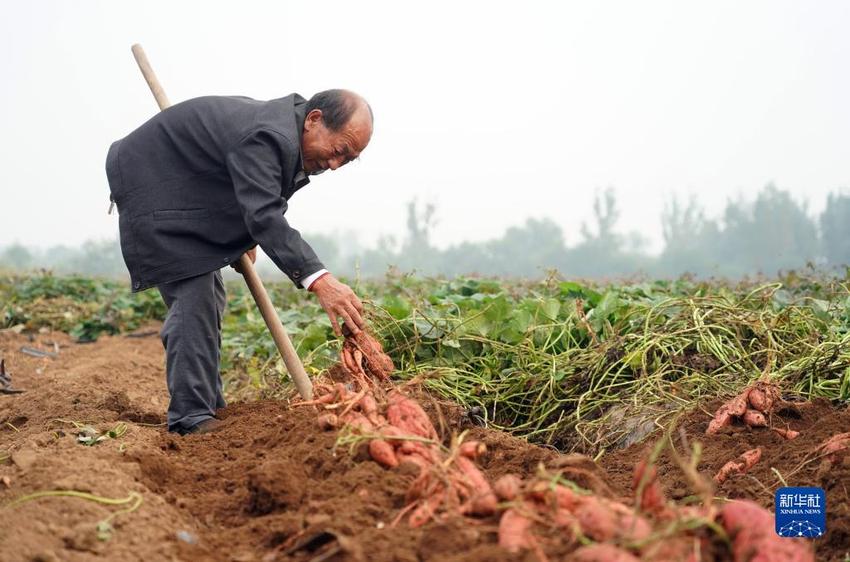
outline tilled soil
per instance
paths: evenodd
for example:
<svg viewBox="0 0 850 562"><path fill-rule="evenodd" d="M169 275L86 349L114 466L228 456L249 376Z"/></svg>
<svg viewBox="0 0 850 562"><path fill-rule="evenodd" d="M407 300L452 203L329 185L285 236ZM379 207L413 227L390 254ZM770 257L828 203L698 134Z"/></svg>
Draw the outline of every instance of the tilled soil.
<svg viewBox="0 0 850 562"><path fill-rule="evenodd" d="M60 333L39 334L35 337L0 332L0 352L16 386L27 390L26 394L0 396L0 451L12 454L0 467L0 478L8 478L8 486L0 482L0 504L39 490L76 490L110 498L126 498L131 491L141 494L144 501L136 511L115 516L110 540L97 540L96 523L121 508L70 497L42 498L0 510L0 560L213 560L217 561L336 560L416 561L435 560L534 560L534 555L510 556L496 545L497 518L481 519L458 518L413 529L392 523L405 503L405 493L415 475L406 469L384 470L360 451L335 448L336 435L316 428L316 411L308 407L290 408L286 402L263 401L231 405L222 411L223 430L212 434L180 437L166 432L162 423L167 402L163 353L158 337L105 337L93 344L77 345ZM842 560L848 547L848 463L827 467L819 460L806 462L805 455L828 435L850 429L850 415L821 402L800 407L800 417L787 420L802 435L791 443L765 431L734 431L707 439L701 437L709 418L703 411L689 415L680 425L687 440L701 439L705 446L700 470L710 477L727 460L756 445L765 446L765 456L749 476L735 476L719 488L718 495L751 498L769 507L777 481L769 467L776 467L790 485L821 485L829 490L829 535L817 544L818 560ZM568 460L551 450L533 446L498 432L472 427L472 436L485 442L490 450L479 464L491 480L506 473L532 476L541 462L553 467ZM630 495L631 470L646 445L608 454L602 461L607 470L581 484L613 496ZM77 442L72 421L105 430L124 420L129 428L125 435L87 447ZM681 498L691 493L679 470L664 456L660 459L661 478L670 496ZM437 424L448 432L461 430L464 418L447 406L438 417L435 404L422 400ZM22 345L53 351L53 341L60 345L56 358L35 358L20 353ZM547 551L556 559L566 559L574 546L554 538Z"/></svg>

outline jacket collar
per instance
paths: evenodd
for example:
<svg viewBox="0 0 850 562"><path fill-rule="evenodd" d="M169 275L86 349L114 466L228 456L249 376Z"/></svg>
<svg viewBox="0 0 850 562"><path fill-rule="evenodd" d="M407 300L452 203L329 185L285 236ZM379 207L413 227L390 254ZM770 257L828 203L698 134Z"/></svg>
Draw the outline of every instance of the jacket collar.
<svg viewBox="0 0 850 562"><path fill-rule="evenodd" d="M293 193L308 184L310 180L303 168L303 160L301 150L301 142L306 114L307 101L300 95L294 93L294 108L296 129L298 141L298 169L293 180L294 184L294 188Z"/></svg>

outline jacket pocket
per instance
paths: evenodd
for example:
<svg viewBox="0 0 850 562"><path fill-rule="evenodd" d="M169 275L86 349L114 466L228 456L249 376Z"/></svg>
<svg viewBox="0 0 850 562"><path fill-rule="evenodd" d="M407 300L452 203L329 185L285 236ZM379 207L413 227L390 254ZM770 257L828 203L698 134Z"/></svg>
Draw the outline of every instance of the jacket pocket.
<svg viewBox="0 0 850 562"><path fill-rule="evenodd" d="M210 213L208 209L165 209L163 210L158 210L153 212L153 218L155 221L166 220L188 220L205 219L210 217Z"/></svg>

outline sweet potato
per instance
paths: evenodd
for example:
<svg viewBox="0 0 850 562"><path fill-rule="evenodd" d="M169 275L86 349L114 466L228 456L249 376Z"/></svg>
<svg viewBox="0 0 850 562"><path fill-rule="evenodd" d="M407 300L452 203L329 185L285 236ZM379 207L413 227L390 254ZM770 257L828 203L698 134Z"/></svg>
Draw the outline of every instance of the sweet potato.
<svg viewBox="0 0 850 562"><path fill-rule="evenodd" d="M374 439L369 442L369 453L373 460L374 460L386 468L394 468L399 465L399 461L392 446L384 440Z"/></svg>
<svg viewBox="0 0 850 562"><path fill-rule="evenodd" d="M421 454L427 458L433 456L434 449L428 446L428 444L417 441L412 441L406 440L401 442L400 448L402 452L410 454L413 453Z"/></svg>
<svg viewBox="0 0 850 562"><path fill-rule="evenodd" d="M486 478L469 458L462 456L455 458L455 465L468 488L467 492L469 499L469 512L476 515L490 515L496 511L498 500Z"/></svg>
<svg viewBox="0 0 850 562"><path fill-rule="evenodd" d="M652 512L657 512L664 508L665 504L665 498L657 477L657 466L648 463L648 459L644 458L635 467L632 484L635 495L635 502L641 510ZM641 497L637 497L639 493Z"/></svg>
<svg viewBox="0 0 850 562"><path fill-rule="evenodd" d="M433 466L433 462L428 458L424 457L420 454L415 452L413 453L407 453L400 451L396 454L400 464L409 463L418 466L422 470L426 470L432 466Z"/></svg>
<svg viewBox="0 0 850 562"><path fill-rule="evenodd" d="M433 518L437 509L443 500L444 494L444 490L439 486L431 496L423 500L417 508L413 510L408 520L409 525L414 528L419 527L425 524Z"/></svg>
<svg viewBox="0 0 850 562"><path fill-rule="evenodd" d="M511 508L504 512L500 520L498 534L498 542L500 546L512 553L517 553L522 550L533 548L535 541L534 537L531 532L532 521L517 509Z"/></svg>
<svg viewBox="0 0 850 562"><path fill-rule="evenodd" d="M743 474L750 470L760 459L762 454L761 448L756 448L743 453L735 460L727 462L714 477L714 481L719 484L724 483L732 474Z"/></svg>
<svg viewBox="0 0 850 562"><path fill-rule="evenodd" d="M763 412L768 411L768 399L763 390L758 388L752 387L748 394L748 402L750 407Z"/></svg>
<svg viewBox="0 0 850 562"><path fill-rule="evenodd" d="M733 562L814 562L814 556L810 546L805 540L780 537L775 533L773 514L749 500L737 500L725 504L720 512L720 522L732 540Z"/></svg>
<svg viewBox="0 0 850 562"><path fill-rule="evenodd" d="M639 559L629 552L611 544L595 544L584 546L575 551L569 559L576 562L639 562Z"/></svg>
<svg viewBox="0 0 850 562"><path fill-rule="evenodd" d="M837 434L831 437L818 447L818 450L828 458L833 461L837 460L839 453L850 448L850 432L846 433Z"/></svg>
<svg viewBox="0 0 850 562"><path fill-rule="evenodd" d="M627 541L639 541L649 536L652 532L652 528L647 519L642 516L637 514L630 508L622 504L616 502L608 501L611 509L616 513L618 530L616 537Z"/></svg>
<svg viewBox="0 0 850 562"><path fill-rule="evenodd" d="M553 523L559 528L569 532L569 537L577 537L581 532L581 527L579 521L572 512L566 509L556 509L551 517Z"/></svg>
<svg viewBox="0 0 850 562"><path fill-rule="evenodd" d="M708 427L706 433L711 434L717 433L721 428L730 425L735 417L743 416L747 409L749 388L722 405L718 409Z"/></svg>
<svg viewBox="0 0 850 562"><path fill-rule="evenodd" d="M587 496L582 498L581 502L575 511L575 515L578 520L584 534L595 540L603 542L616 538L630 540L639 540L648 536L651 532L651 528L646 519L637 515L630 509L624 505L595 496Z"/></svg>
<svg viewBox="0 0 850 562"><path fill-rule="evenodd" d="M558 508L564 509L572 511L581 503L582 499L578 494L571 489L564 486L559 485L554 488L554 494Z"/></svg>
<svg viewBox="0 0 850 562"><path fill-rule="evenodd" d="M354 376L356 372L356 368L353 363L353 359L351 355L351 350L343 345L340 355L342 365L346 373L350 376Z"/></svg>
<svg viewBox="0 0 850 562"><path fill-rule="evenodd" d="M530 498L545 503L547 503L552 487L551 482L541 479L533 481L527 486L528 496Z"/></svg>
<svg viewBox="0 0 850 562"><path fill-rule="evenodd" d="M749 470L751 468L761 459L762 454L762 450L759 446L758 448L746 451L740 455L740 457L744 463L745 470Z"/></svg>
<svg viewBox="0 0 850 562"><path fill-rule="evenodd" d="M337 428L339 425L339 421L337 416L333 413L327 413L318 417L317 422L319 426L322 430L329 430Z"/></svg>
<svg viewBox="0 0 850 562"><path fill-rule="evenodd" d="M403 438L408 435L406 434L396 427L392 425L386 424L378 428L378 433L389 438L388 441L394 448L399 448L405 442Z"/></svg>
<svg viewBox="0 0 850 562"><path fill-rule="evenodd" d="M374 397L371 393L366 393L358 402L358 406L361 412L362 412L367 416L374 415L378 413L378 408L377 403Z"/></svg>
<svg viewBox="0 0 850 562"><path fill-rule="evenodd" d="M487 449L486 445L482 442L478 441L466 441L461 444L459 448L459 454L467 458L475 460L486 453Z"/></svg>
<svg viewBox="0 0 850 562"><path fill-rule="evenodd" d="M339 417L340 421L357 429L364 433L372 432L375 429L373 425L362 413L351 411Z"/></svg>
<svg viewBox="0 0 850 562"><path fill-rule="evenodd" d="M496 480L493 486L494 492L499 499L503 501L512 501L518 497L521 491L522 485L522 480L517 476L513 474L506 474Z"/></svg>
<svg viewBox="0 0 850 562"><path fill-rule="evenodd" d="M353 359L352 360L356 370L356 373L364 377L368 377L367 376L363 367L363 355L360 350L355 348L351 354Z"/></svg>
<svg viewBox="0 0 850 562"><path fill-rule="evenodd" d="M411 434L430 439L437 440L437 432L427 415L419 404L397 391L392 391L388 397L389 404L387 408L386 415L389 423Z"/></svg>
<svg viewBox="0 0 850 562"><path fill-rule="evenodd" d="M789 428L788 429L776 428L775 427L771 429L782 437L788 440L793 440L799 436L800 432L793 430Z"/></svg>
<svg viewBox="0 0 850 562"><path fill-rule="evenodd" d="M767 421L763 413L757 410L753 409L748 409L744 414L742 418L743 422L747 425L751 427L764 427L767 425Z"/></svg>
<svg viewBox="0 0 850 562"><path fill-rule="evenodd" d="M381 344L370 334L365 331L361 331L355 336L344 328L345 340L343 344L343 352L347 351L357 364L357 370L365 375L363 371L364 363L366 368L373 377L383 380L387 380L394 370L394 366L391 359L384 353Z"/></svg>
<svg viewBox="0 0 850 562"><path fill-rule="evenodd" d="M762 381L758 381L751 386L747 396L749 405L754 409L767 414L772 411L776 402L780 400L780 392L778 387L774 384Z"/></svg>
<svg viewBox="0 0 850 562"><path fill-rule="evenodd" d="M612 539L618 534L617 519L615 514L606 506L599 501L594 497L594 501L590 501L583 503L576 509L574 514L576 517L584 534L595 540L604 542Z"/></svg>
<svg viewBox="0 0 850 562"><path fill-rule="evenodd" d="M306 401L302 401L293 403L293 407L294 406L327 405L336 402L336 394L332 392L324 394L312 400Z"/></svg>
<svg viewBox="0 0 850 562"><path fill-rule="evenodd" d="M741 463L734 461L729 461L725 464L720 469L713 479L717 484L721 484L727 480L732 474L740 473L743 465Z"/></svg>

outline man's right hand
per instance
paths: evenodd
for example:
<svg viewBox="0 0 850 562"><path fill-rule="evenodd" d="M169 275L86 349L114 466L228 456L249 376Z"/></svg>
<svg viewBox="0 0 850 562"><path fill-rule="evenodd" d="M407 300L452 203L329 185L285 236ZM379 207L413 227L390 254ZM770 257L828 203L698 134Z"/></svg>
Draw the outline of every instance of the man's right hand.
<svg viewBox="0 0 850 562"><path fill-rule="evenodd" d="M334 332L338 336L343 335L337 318L342 317L344 322L355 335L365 328L364 321L362 317L363 307L361 302L351 288L337 280L332 274L328 273L315 280L309 289L317 295L321 305L330 318Z"/></svg>

